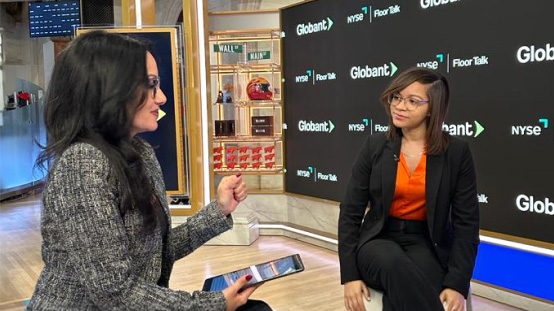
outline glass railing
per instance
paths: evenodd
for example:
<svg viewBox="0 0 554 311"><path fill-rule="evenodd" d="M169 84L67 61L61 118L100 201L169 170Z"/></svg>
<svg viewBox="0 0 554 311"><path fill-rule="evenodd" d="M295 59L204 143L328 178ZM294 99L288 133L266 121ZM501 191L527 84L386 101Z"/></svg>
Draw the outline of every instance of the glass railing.
<svg viewBox="0 0 554 311"><path fill-rule="evenodd" d="M42 182L45 173L33 166L41 150L40 145L46 145L46 133L43 116L43 92L42 88L28 81L18 79L17 84L17 92L10 94L4 94L5 109L2 113L2 121L0 128L0 200L22 193Z"/></svg>

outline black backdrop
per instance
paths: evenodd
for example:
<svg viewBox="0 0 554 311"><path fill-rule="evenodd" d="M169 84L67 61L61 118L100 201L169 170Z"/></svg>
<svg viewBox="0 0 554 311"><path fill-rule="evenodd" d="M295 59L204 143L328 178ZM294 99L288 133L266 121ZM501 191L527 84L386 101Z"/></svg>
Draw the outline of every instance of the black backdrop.
<svg viewBox="0 0 554 311"><path fill-rule="evenodd" d="M451 85L452 97L445 129L469 142L477 167L482 229L527 238L554 243L554 184L551 179L554 174L554 119L554 76L554 20L550 17L554 9L554 2L541 0L517 1L487 0L419 0L378 1L360 0L317 0L282 10L284 94L286 132L286 191L336 201L342 200L354 158L366 136L380 132L388 122L378 96L397 73L413 66L433 66L446 75ZM371 72L372 77L353 79L352 74L360 76L358 67ZM460 60L471 60L470 66L460 66ZM539 59L528 60L532 54ZM306 123L313 125L306 130Z"/></svg>

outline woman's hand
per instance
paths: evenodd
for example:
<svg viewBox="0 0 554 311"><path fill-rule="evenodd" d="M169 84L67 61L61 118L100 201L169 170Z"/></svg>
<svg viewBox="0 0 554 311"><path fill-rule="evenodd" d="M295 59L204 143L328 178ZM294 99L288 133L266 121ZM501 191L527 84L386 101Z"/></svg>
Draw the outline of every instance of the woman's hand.
<svg viewBox="0 0 554 311"><path fill-rule="evenodd" d="M241 291L242 287L244 287L252 277L251 275L247 275L240 278L232 285L223 290L224 295L226 300L226 311L233 311L246 303L249 297L260 285L247 288Z"/></svg>
<svg viewBox="0 0 554 311"><path fill-rule="evenodd" d="M231 176L224 177L219 184L218 189L217 187L218 202L224 215L228 215L234 211L239 203L244 200L247 196L247 190L246 185L243 180L240 173L239 174Z"/></svg>
<svg viewBox="0 0 554 311"><path fill-rule="evenodd" d="M369 291L363 281L359 280L347 282L344 285L344 301L346 310L351 311L366 311L363 300L362 295L369 301L370 297Z"/></svg>
<svg viewBox="0 0 554 311"><path fill-rule="evenodd" d="M445 288L441 293L439 297L440 297L440 301L445 305L445 310L448 311L464 311L465 309L464 299L463 295L458 292L454 290L449 288Z"/></svg>

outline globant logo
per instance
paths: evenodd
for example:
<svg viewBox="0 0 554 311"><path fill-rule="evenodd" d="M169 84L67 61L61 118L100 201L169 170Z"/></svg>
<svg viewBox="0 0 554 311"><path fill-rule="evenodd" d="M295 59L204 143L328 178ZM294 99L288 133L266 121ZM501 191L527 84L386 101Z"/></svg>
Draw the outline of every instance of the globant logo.
<svg viewBox="0 0 554 311"><path fill-rule="evenodd" d="M478 137L486 129L477 121L475 120L471 123L467 122L460 124L449 124L443 123L442 130L449 133L450 135L457 136L463 136Z"/></svg>
<svg viewBox="0 0 554 311"><path fill-rule="evenodd" d="M550 215L554 215L554 202L551 202L549 198L545 198L544 201L537 200L532 196L528 196L524 194L519 194L516 199L516 205L519 210L523 212L528 212L542 214Z"/></svg>
<svg viewBox="0 0 554 311"><path fill-rule="evenodd" d="M554 60L554 48L550 44L546 44L545 48L538 48L533 45L529 46L524 46L520 47L517 51L517 60L521 63L537 62L550 61Z"/></svg>
<svg viewBox="0 0 554 311"><path fill-rule="evenodd" d="M306 24L298 24L296 28L296 32L298 36L300 36L314 33L324 31L329 31L333 25L333 21L328 17L319 22L313 24L309 22Z"/></svg>
<svg viewBox="0 0 554 311"><path fill-rule="evenodd" d="M320 122L316 122L304 120L300 120L298 123L298 127L299 131L304 132L312 132L331 133L335 127L331 120Z"/></svg>
<svg viewBox="0 0 554 311"><path fill-rule="evenodd" d="M421 7L424 9L426 9L430 7L434 7L438 6L443 5L460 1L461 0L421 0Z"/></svg>
<svg viewBox="0 0 554 311"><path fill-rule="evenodd" d="M382 77L386 77L390 76L391 77L397 72L398 68L393 62L389 62L391 63L386 63L382 65L373 67L369 67L368 65L362 66L355 66L351 67L350 73L350 77L354 80L358 79L371 78Z"/></svg>

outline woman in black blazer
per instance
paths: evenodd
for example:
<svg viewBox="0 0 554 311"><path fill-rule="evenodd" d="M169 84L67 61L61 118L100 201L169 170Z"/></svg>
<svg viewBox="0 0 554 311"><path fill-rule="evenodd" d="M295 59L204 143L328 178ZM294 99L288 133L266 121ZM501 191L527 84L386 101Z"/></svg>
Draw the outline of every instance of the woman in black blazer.
<svg viewBox="0 0 554 311"><path fill-rule="evenodd" d="M363 297L370 299L366 285L384 292L383 302L384 310L464 310L464 297L467 297L479 242L479 210L477 196L475 171L471 153L467 143L442 131L449 101L449 87L445 77L434 71L418 68L412 68L397 76L383 93L381 99L389 118L389 132L368 137L361 149L354 164L345 197L340 206L339 229L339 252L341 271L341 283L345 285L345 305L347 310L364 310Z"/></svg>

